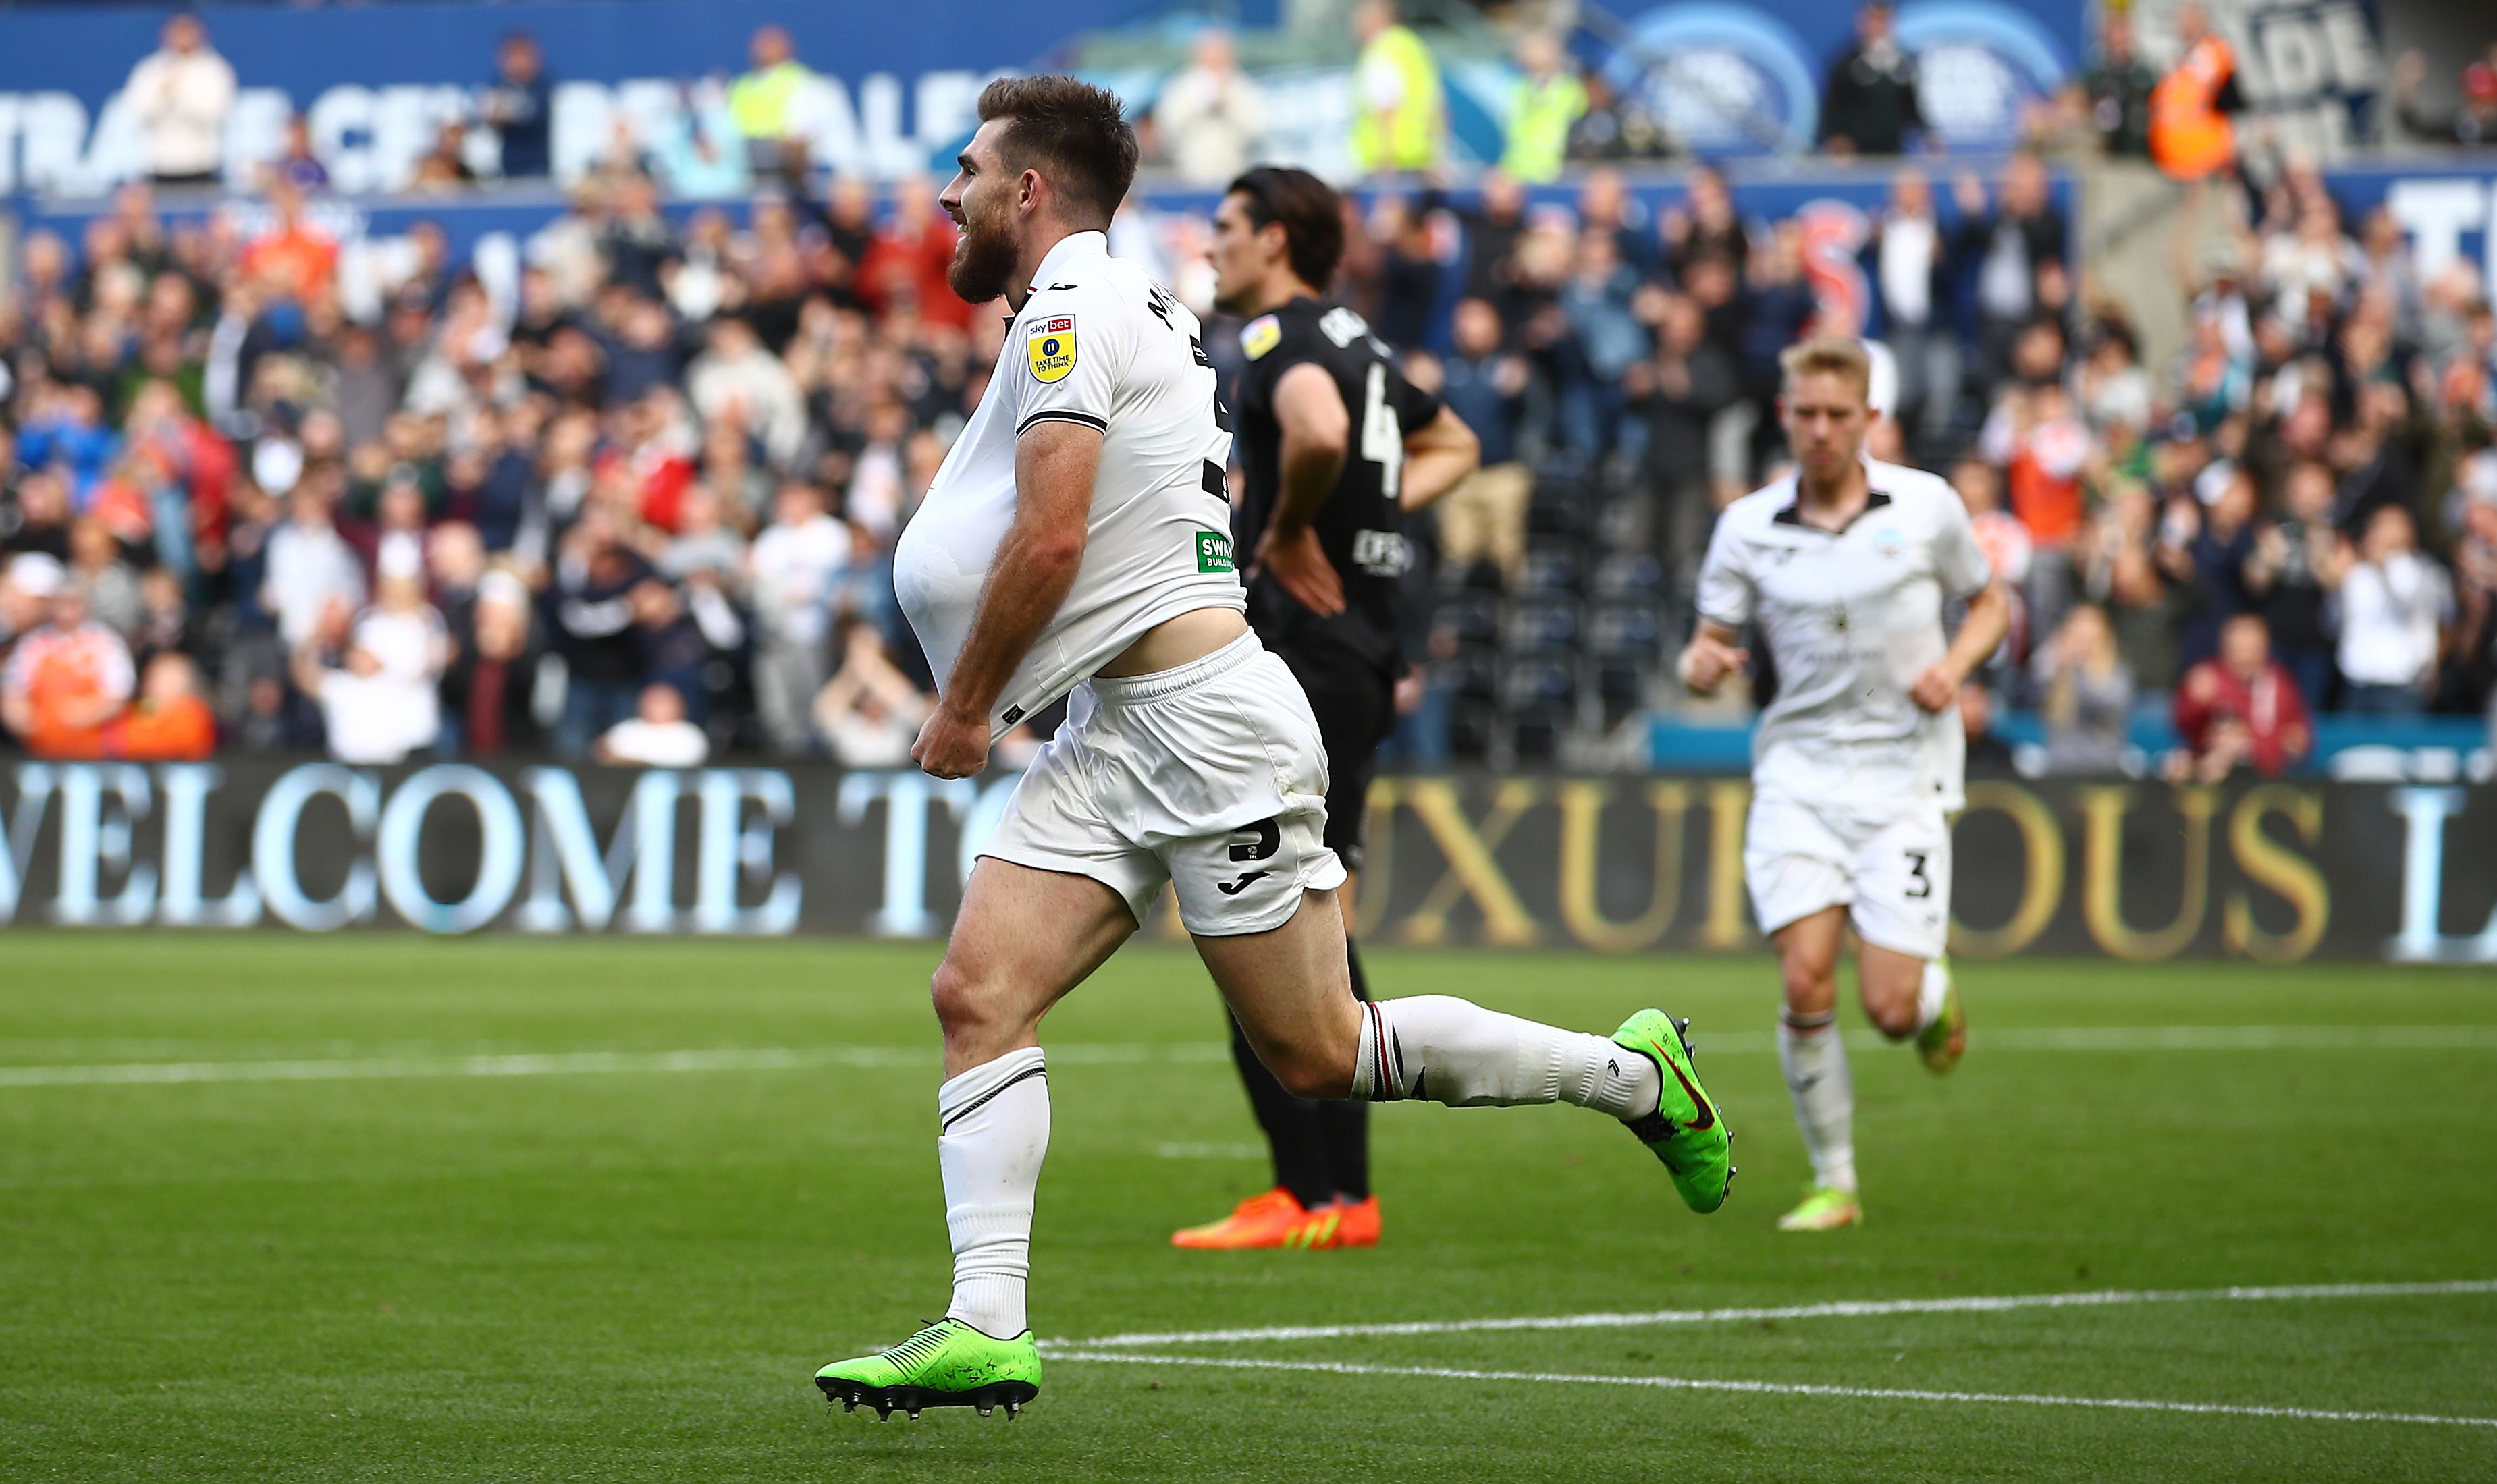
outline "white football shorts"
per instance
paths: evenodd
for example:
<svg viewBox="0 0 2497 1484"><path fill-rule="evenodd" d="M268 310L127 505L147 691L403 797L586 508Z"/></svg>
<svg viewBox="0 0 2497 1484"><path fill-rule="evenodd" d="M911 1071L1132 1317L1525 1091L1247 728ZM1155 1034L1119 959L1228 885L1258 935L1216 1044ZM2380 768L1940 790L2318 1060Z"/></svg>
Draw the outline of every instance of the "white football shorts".
<svg viewBox="0 0 2497 1484"><path fill-rule="evenodd" d="M1761 931L1766 934L1832 905L1846 905L1857 933L1867 943L1928 960L1942 957L1946 945L1952 867L1950 824L1939 802L1918 802L1879 811L1863 811L1799 801L1776 791L1754 793L1743 854L1747 880Z"/></svg>
<svg viewBox="0 0 2497 1484"><path fill-rule="evenodd" d="M1089 876L1119 894L1140 923L1166 881L1175 885L1180 919L1190 932L1210 936L1243 935L1280 929L1300 908L1304 891L1336 889L1347 879L1344 868L1323 841L1328 767L1317 725L1298 680L1251 633L1188 665L1133 678L1091 678L1072 691L1067 718L1026 772L983 854L1027 867Z"/></svg>

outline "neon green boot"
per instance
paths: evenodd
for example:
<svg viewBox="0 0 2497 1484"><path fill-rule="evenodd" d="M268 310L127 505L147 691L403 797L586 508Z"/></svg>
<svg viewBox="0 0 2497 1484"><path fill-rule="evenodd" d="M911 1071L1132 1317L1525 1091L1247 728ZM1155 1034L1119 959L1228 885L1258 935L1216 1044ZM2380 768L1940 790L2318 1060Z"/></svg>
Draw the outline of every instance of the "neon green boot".
<svg viewBox="0 0 2497 1484"><path fill-rule="evenodd" d="M1735 1171L1730 1162L1731 1132L1692 1070L1685 1022L1677 1022L1660 1010L1649 1009L1633 1014L1612 1037L1615 1043L1655 1059L1664 1083L1658 1112L1627 1125L1665 1165L1681 1197L1694 1213L1713 1213L1723 1205Z"/></svg>
<svg viewBox="0 0 2497 1484"><path fill-rule="evenodd" d="M1953 976L1947 980L1944 1007L1934 1021L1918 1033L1915 1044L1919 1056L1928 1069L1937 1075L1947 1073L1959 1062L1965 1050L1967 1035L1967 1021ZM1948 975L1947 961L1936 961L1936 965Z"/></svg>
<svg viewBox="0 0 2497 1484"><path fill-rule="evenodd" d="M1824 1231L1861 1224L1862 1216L1859 1197L1854 1191L1826 1186L1815 1187L1803 1202L1779 1219L1777 1226L1781 1232Z"/></svg>
<svg viewBox="0 0 2497 1484"><path fill-rule="evenodd" d="M1042 1368L1030 1331L1002 1341L950 1317L879 1353L826 1365L815 1380L829 1399L841 1402L846 1411L865 1405L875 1408L881 1421L900 1409L915 1420L923 1408L934 1406L973 1406L984 1417L1002 1405L1010 1418L1036 1397Z"/></svg>

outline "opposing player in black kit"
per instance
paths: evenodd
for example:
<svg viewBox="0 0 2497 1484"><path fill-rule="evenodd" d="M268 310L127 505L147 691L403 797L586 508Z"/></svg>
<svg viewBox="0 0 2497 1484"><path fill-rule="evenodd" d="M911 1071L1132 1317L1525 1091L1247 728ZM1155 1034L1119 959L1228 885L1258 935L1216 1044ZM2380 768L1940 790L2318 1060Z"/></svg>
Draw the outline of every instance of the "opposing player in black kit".
<svg viewBox="0 0 2497 1484"><path fill-rule="evenodd" d="M1394 686L1404 665L1399 641L1400 580L1412 559L1403 518L1444 493L1476 466L1478 442L1457 417L1403 377L1388 349L1354 311L1320 302L1343 248L1342 205L1334 190L1300 170L1259 167L1232 182L1214 219L1217 307L1248 318L1240 341L1247 360L1236 396L1236 449L1245 476L1244 497L1234 511L1234 548L1248 556L1248 618L1264 646L1281 657L1305 689L1321 732L1329 768L1325 843L1357 874L1375 751L1395 723ZM1367 1104L1294 1097L1259 1060L1235 1022L1233 1053L1274 1156L1276 1187L1243 1202L1227 1218L1174 1234L1175 1246L1205 1248L1374 1246L1379 1234L1378 1205L1369 1185ZM1369 999L1359 959L1347 941L1353 993ZM1343 917L1350 924L1352 882L1343 888Z"/></svg>

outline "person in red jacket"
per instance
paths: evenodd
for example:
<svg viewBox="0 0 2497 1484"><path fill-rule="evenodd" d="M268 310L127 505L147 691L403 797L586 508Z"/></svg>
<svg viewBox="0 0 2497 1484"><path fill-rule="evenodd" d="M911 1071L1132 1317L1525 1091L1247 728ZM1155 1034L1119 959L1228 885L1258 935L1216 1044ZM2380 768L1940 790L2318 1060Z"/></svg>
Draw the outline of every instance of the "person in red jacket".
<svg viewBox="0 0 2497 1484"><path fill-rule="evenodd" d="M2191 667L2177 689L2173 719L2187 749L2171 760L2170 773L2178 781L2220 782L2244 766L2264 777L2278 777L2312 751L2314 727L2292 675L2271 658L2268 627L2260 616L2247 613L2230 618L2222 631L2219 655Z"/></svg>
<svg viewBox="0 0 2497 1484"><path fill-rule="evenodd" d="M890 218L880 227L856 270L857 289L872 310L880 315L914 306L922 319L958 330L968 327L972 309L952 291L947 277L956 247L956 228L937 205L929 182L913 176L897 183Z"/></svg>

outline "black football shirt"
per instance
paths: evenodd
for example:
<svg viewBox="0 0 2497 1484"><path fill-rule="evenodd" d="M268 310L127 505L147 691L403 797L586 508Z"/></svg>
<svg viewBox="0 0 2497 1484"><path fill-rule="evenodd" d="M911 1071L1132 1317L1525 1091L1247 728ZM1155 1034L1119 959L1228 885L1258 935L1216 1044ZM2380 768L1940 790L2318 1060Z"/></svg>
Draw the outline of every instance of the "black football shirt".
<svg viewBox="0 0 2497 1484"><path fill-rule="evenodd" d="M1405 434L1436 419L1440 402L1404 378L1389 349L1352 309L1325 306L1306 296L1249 321L1240 335L1246 362L1239 381L1237 448L1244 475L1244 499L1234 514L1234 542L1245 571L1280 499L1280 430L1275 408L1275 389L1287 369L1312 362L1331 375L1350 416L1348 446L1342 475L1312 521L1327 556L1343 583L1347 610L1330 619L1312 613L1263 573L1249 581L1248 613L1252 625L1270 648L1339 649L1365 665L1391 674L1400 668L1401 576L1412 562L1400 504Z"/></svg>

